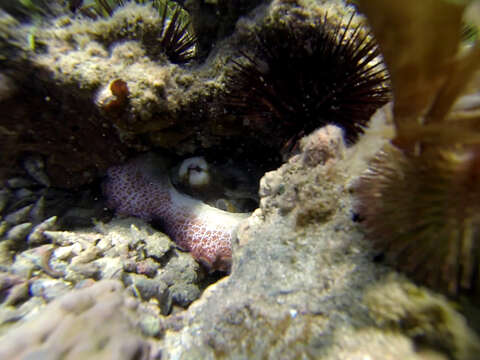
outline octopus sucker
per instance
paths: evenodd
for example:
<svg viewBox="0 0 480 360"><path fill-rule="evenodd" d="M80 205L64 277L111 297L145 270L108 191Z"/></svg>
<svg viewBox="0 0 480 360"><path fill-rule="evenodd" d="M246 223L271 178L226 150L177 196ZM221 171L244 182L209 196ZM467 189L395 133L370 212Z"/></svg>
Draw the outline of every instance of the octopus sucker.
<svg viewBox="0 0 480 360"><path fill-rule="evenodd" d="M177 191L171 182L164 161L160 156L150 154L139 157L123 165L111 167L107 173L107 178L103 185L103 189L107 202L107 206L115 210L119 214L139 217L147 221L159 222L164 230L181 249L191 252L192 256L209 270L229 271L231 266L232 252L232 239L240 222L247 217L250 213L232 213L218 209L192 197Z"/></svg>

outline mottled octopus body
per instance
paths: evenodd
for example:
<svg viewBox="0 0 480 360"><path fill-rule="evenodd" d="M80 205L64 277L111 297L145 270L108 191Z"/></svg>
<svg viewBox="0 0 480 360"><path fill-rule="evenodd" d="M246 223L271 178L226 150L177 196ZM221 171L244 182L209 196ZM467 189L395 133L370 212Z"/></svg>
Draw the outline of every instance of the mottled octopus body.
<svg viewBox="0 0 480 360"><path fill-rule="evenodd" d="M148 221L160 222L164 231L176 242L179 247L189 252L210 270L228 271L231 265L232 251L232 238L237 227L241 220L246 218L248 214L231 213L220 210L179 192L172 185L161 158L151 155L147 155L138 158L124 165L112 167L108 171L108 177L103 187L108 206L120 214L136 216Z"/></svg>

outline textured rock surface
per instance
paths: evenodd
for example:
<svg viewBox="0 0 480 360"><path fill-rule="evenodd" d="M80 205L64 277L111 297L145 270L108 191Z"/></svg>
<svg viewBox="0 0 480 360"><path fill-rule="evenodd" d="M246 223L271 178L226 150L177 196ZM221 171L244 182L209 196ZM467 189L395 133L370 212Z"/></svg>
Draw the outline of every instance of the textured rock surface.
<svg viewBox="0 0 480 360"><path fill-rule="evenodd" d="M51 180L46 174L43 159L39 156L27 156L23 163L24 175L7 179L4 187L0 189L0 263L4 265L11 264L15 256L22 257L18 252L29 248L34 252L33 248L46 249L43 245L51 241L44 233L66 227L71 229L93 225L92 219L103 220L111 218L98 196L99 191L92 189L83 189L73 193L66 190L57 189L50 186Z"/></svg>
<svg viewBox="0 0 480 360"><path fill-rule="evenodd" d="M45 236L53 243L31 248L18 254L10 272L0 272L0 294L3 302L0 308L0 348L7 357L26 359L30 356L66 354L68 360L88 355L99 358L200 359L286 359L315 358L331 360L361 359L475 360L480 341L467 322L445 299L394 275L373 261L374 253L352 218L350 184L366 166L365 158L383 143L378 134L390 112L388 106L375 117L372 129L355 148L345 149L339 129L330 125L302 139L299 153L277 170L266 174L262 180L260 207L241 225L233 251L233 266L231 274L201 292L207 281L190 254L176 251L173 242L138 219L129 218L97 224L96 228L82 231L46 231Z"/></svg>
<svg viewBox="0 0 480 360"><path fill-rule="evenodd" d="M38 315L26 323L20 324L0 339L0 359L37 359L44 358L55 359L60 357L64 359L83 359L87 358L104 359L148 359L149 349L148 343L141 338L136 324L137 320L133 314L137 305L134 299L125 296L123 286L118 281L103 281L83 289L73 291L48 305Z"/></svg>
<svg viewBox="0 0 480 360"><path fill-rule="evenodd" d="M169 63L162 55L153 59L148 56L144 39L153 38L161 23L161 18L151 6L131 5L121 9L112 18L93 21L87 18L73 20L66 15L34 26L17 23L4 13L0 13L0 23L6 28L0 37L6 43L17 48L18 56L8 58L8 67L3 75L5 94L0 99L0 109L5 115L1 120L5 130L0 133L2 153L10 154L0 168L4 176L12 172L12 166L27 152L36 152L46 156L47 170L56 186L73 187L90 182L109 165L122 159L127 153L126 143L139 150L138 141L132 140L132 135L150 133L170 127L178 120L180 108L187 110L189 101L200 96L185 96L195 79L189 72ZM105 110L105 91L115 79L121 79L127 86L128 99L112 112ZM170 143L178 141L183 135L173 132L169 138ZM29 35L33 45L25 42ZM184 126L184 134L192 133ZM124 129L120 137L117 129Z"/></svg>
<svg viewBox="0 0 480 360"><path fill-rule="evenodd" d="M249 12L260 1L254 0L243 0L231 2L220 1L216 4L193 2L187 4L197 21L214 27L205 33L211 43L202 46L211 53L204 61L184 66L171 64L159 50L155 40L162 19L150 5L130 3L116 11L112 17L96 19L62 16L37 24L20 24L5 13L0 13L0 50L3 42L16 56L6 56L7 69L0 74L0 89L5 94L0 96L0 109L5 115L2 119L3 129L0 133L0 151L9 155L0 166L0 179L16 172L19 159L31 152L43 154L46 159L46 169L54 185L71 188L91 182L109 167L126 159L129 154L157 147L184 154L221 145L223 153L237 157L257 159L258 152L265 154L265 161L271 161L278 165L278 160L270 159L278 149L267 149L245 121L238 114L225 114L224 93L226 79L239 50L249 51L248 46L254 46L251 39L259 26L272 26L277 20L288 21L287 10L292 7L296 9L298 16L318 16L324 9L332 16L343 16L348 12L340 0L321 1L318 5L310 2L303 8L278 0L270 6L261 5ZM110 86L119 82L125 85L120 106L111 109L107 106L115 97ZM240 14L246 14L238 22L236 28L231 27ZM233 30L233 35L221 41L215 41ZM214 13L216 18L208 23L203 21ZM219 31L213 38L208 36L216 27Z"/></svg>
<svg viewBox="0 0 480 360"><path fill-rule="evenodd" d="M373 359L445 359L452 355L458 359L474 359L478 350L478 337L467 327L459 314L453 315L459 322L442 321L440 328L447 329L457 339L469 339L459 345L456 340L452 346L440 344L434 339L425 343L410 329L395 327L389 332L385 332L385 323L380 325L378 312L397 313L396 323L401 324L409 318L409 311L393 310L390 302L372 304L372 300L365 302L364 295L369 286L385 276L387 270L372 263L373 253L352 218L350 199L347 185L360 169L365 153L356 148L346 150L339 146L338 132L328 127L309 136L302 144L304 152L295 157L276 171L266 174L261 183L261 206L244 224L237 235L241 246L234 248L234 261L231 275L208 289L183 317L184 328L178 332L166 332L165 344L166 359L188 358L271 359L292 359L307 358L340 359L364 358ZM438 309L447 304L425 290L414 287L427 306L415 306L416 297L404 292L399 292L404 301L398 308L415 308L417 325L440 336L439 328L429 320L431 306ZM402 287L400 278L386 278L392 287ZM311 163L312 154L318 154L313 158L328 159L316 164ZM334 156L319 156L327 153Z"/></svg>
<svg viewBox="0 0 480 360"><path fill-rule="evenodd" d="M368 319L367 311L361 305L361 289L367 283L375 280L379 274L368 260L369 251L351 218L347 205L346 188L341 184L345 179L341 165L342 151L335 151L324 142L307 146L311 149L315 147L333 155L331 161L305 167L303 155L296 156L278 170L265 175L261 183L261 205L239 231L238 238L242 246L235 249L232 274L226 279L208 289L199 302L190 308L186 323L194 322L178 335L167 336L166 343L172 352L168 358L202 356L206 358L228 354L233 358L300 358L302 353L320 357L332 343L333 328L350 326L353 316L359 319ZM334 145L342 138L334 137ZM225 299L220 303L216 302L218 298Z"/></svg>
<svg viewBox="0 0 480 360"><path fill-rule="evenodd" d="M472 312L402 278L376 262L375 254L354 219L350 186L366 167L366 160L380 148L390 130L391 115L387 106L374 116L371 130L353 147L345 150L338 128L327 127L303 139L298 153L281 167L264 175L260 188L260 207L240 226L233 248L232 274L205 289L216 279L205 274L190 254L178 250L171 240L141 220L129 218L91 224L90 218L103 212L88 212L89 207L57 207L47 201L66 197L50 185L73 186L88 183L114 162L121 162L128 152L144 151L153 146L167 148L177 153L192 153L218 143L221 137L242 156L269 157L253 145L262 141L261 134L249 134L247 121L225 113L222 106L211 101L222 90L223 80L240 44L247 46L261 20L268 24L289 20L284 11L293 6L298 16L348 13L341 1L301 1L275 0L238 20L232 37L219 42L205 63L193 69L169 64L162 57L154 58L129 32L141 23L147 27L158 23L158 17L135 4L142 21L124 9L111 20L90 21L61 18L34 33L32 25L21 25L12 18L0 13L0 49L9 70L0 72L0 109L3 115L0 130L0 152L7 155L0 167L15 173L0 192L0 358L135 359L261 359L390 360L477 360L480 341L469 325L480 325ZM244 11L234 5L253 5L257 1L191 1L184 2L204 18L223 8L234 17ZM121 113L109 114L103 109L111 83L119 78L126 82L130 96ZM211 35L216 27L234 23L225 18L212 22ZM29 156L33 153L43 154L47 163L43 166ZM58 230L45 220L58 215ZM81 230L66 225L87 219ZM121 28L126 24L131 26L125 42ZM220 29L218 36L222 37L228 29ZM241 142L229 140L237 134Z"/></svg>
<svg viewBox="0 0 480 360"><path fill-rule="evenodd" d="M146 306L150 315L157 318L171 313L173 308L180 309L187 307L200 296L202 289L211 281L190 254L179 251L167 236L156 231L139 219L128 218L121 220L115 220L107 224L98 223L95 229L68 231L45 231L44 236L51 243L20 250L5 249L13 258L12 264L8 266L10 258L0 264L0 332L5 333L20 320L25 321L45 304L54 301L73 289L91 285L100 280L117 280L127 288L127 292L138 299L142 306ZM157 334L160 330L152 330L150 325L145 332Z"/></svg>

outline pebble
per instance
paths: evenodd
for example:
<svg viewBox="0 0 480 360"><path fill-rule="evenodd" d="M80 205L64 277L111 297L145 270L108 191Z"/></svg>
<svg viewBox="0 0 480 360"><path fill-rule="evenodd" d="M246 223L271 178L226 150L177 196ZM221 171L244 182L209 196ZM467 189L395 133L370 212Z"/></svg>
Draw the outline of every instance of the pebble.
<svg viewBox="0 0 480 360"><path fill-rule="evenodd" d="M108 256L113 257L120 256L125 258L129 256L130 248L129 250L129 245L124 243L117 243L117 244L113 246L109 249L105 250L105 255Z"/></svg>
<svg viewBox="0 0 480 360"><path fill-rule="evenodd" d="M157 299L161 303L165 301L165 297L168 296L168 286L164 282L150 279L143 275L134 274L130 274L125 278L125 283L129 285L137 290L142 299L147 301L153 298Z"/></svg>
<svg viewBox="0 0 480 360"><path fill-rule="evenodd" d="M68 266L68 270L69 270L77 275L79 275L83 278L98 278L100 273L100 270L97 264L93 263L89 263L87 264L76 264Z"/></svg>
<svg viewBox="0 0 480 360"><path fill-rule="evenodd" d="M146 240L145 250L147 257L151 257L159 261L174 245L171 239L167 235L159 233L156 233Z"/></svg>
<svg viewBox="0 0 480 360"><path fill-rule="evenodd" d="M83 249L87 248L93 241L95 237L92 238L88 236L84 235L80 235L74 232L66 231L45 231L44 234L47 238L51 240L52 243L62 246L70 245L75 244L81 244L82 248Z"/></svg>
<svg viewBox="0 0 480 360"><path fill-rule="evenodd" d="M15 256L15 262L13 263L11 268L13 273L17 274L27 279L28 279L33 271L37 269L42 269L44 262L45 254L52 250L53 246L51 244L47 244L34 248L26 250L20 253Z"/></svg>
<svg viewBox="0 0 480 360"><path fill-rule="evenodd" d="M107 238L108 237L103 237L96 245L100 250L105 251L106 251L112 248L113 247L111 239Z"/></svg>
<svg viewBox="0 0 480 360"><path fill-rule="evenodd" d="M74 243L75 244L71 245L72 247L72 253L76 256L77 256L86 248L80 243Z"/></svg>
<svg viewBox="0 0 480 360"><path fill-rule="evenodd" d="M108 257L104 257L93 261L100 269L101 275L100 274L101 279L116 279L121 280L124 273L122 260L119 258Z"/></svg>
<svg viewBox="0 0 480 360"><path fill-rule="evenodd" d="M100 250L94 245L90 244L86 249L77 256L76 257L72 259L71 264L75 264L88 263L98 258L101 254Z"/></svg>
<svg viewBox="0 0 480 360"><path fill-rule="evenodd" d="M143 275L133 274L129 274L125 278L125 284L128 285L133 294L143 300L148 301L152 299L156 300L160 309L160 314L167 315L171 312L172 306L172 297L170 293L168 285L164 282L156 279L150 279Z"/></svg>
<svg viewBox="0 0 480 360"><path fill-rule="evenodd" d="M192 284L178 283L180 284L175 284L169 288L169 289L173 302L185 308L189 306L192 302L200 297L201 292L197 285Z"/></svg>
<svg viewBox="0 0 480 360"><path fill-rule="evenodd" d="M139 324L142 332L145 335L151 337L158 337L160 336L163 329L160 319L157 317L149 315L145 315L147 316L142 317Z"/></svg>
<svg viewBox="0 0 480 360"><path fill-rule="evenodd" d="M33 281L30 287L30 291L32 295L44 298L48 302L66 293L70 290L70 287L61 280L53 279L40 279Z"/></svg>
<svg viewBox="0 0 480 360"><path fill-rule="evenodd" d="M57 216L53 216L45 220L33 228L32 232L28 235L27 242L30 245L39 245L48 242L48 239L44 236L44 232L47 230L53 230L55 227L57 219Z"/></svg>
<svg viewBox="0 0 480 360"><path fill-rule="evenodd" d="M27 279L30 278L34 270L39 268L39 266L38 266L25 256L21 256L24 254L21 254L17 255L14 262L11 267L10 271L15 274L19 276Z"/></svg>
<svg viewBox="0 0 480 360"><path fill-rule="evenodd" d="M74 245L70 245L68 246L64 246L56 248L53 253L53 257L58 260L66 260L74 256L74 250L73 252Z"/></svg>
<svg viewBox="0 0 480 360"><path fill-rule="evenodd" d="M25 280L20 277L13 274L8 273L4 272L0 272L0 296L3 297L5 296L4 292L7 291L14 286L19 284L23 282Z"/></svg>
<svg viewBox="0 0 480 360"><path fill-rule="evenodd" d="M12 241L7 240L3 240L1 241L0 242L0 270L3 271L10 271L9 266L11 265L13 258L12 260L13 255L11 249Z"/></svg>
<svg viewBox="0 0 480 360"><path fill-rule="evenodd" d="M29 285L27 281L23 282L13 286L10 290L8 295L4 302L5 306L13 306L25 301L29 298Z"/></svg>
<svg viewBox="0 0 480 360"><path fill-rule="evenodd" d="M129 272L135 272L137 271L136 262L134 259L130 258L128 259L126 259L123 263L124 271Z"/></svg>
<svg viewBox="0 0 480 360"><path fill-rule="evenodd" d="M95 284L97 282L93 279L89 278L88 279L84 279L79 281L76 283L74 288L76 289L80 289L89 287Z"/></svg>
<svg viewBox="0 0 480 360"><path fill-rule="evenodd" d="M151 278L155 277L156 274L159 267L159 264L154 261L150 258L137 262L136 267L136 271L138 274L142 274L147 276L147 277Z"/></svg>
<svg viewBox="0 0 480 360"><path fill-rule="evenodd" d="M31 297L31 298L18 307L17 308L9 307L4 308L0 309L0 324L12 323L20 320L24 320L33 317L39 310L45 302L42 298L36 297Z"/></svg>

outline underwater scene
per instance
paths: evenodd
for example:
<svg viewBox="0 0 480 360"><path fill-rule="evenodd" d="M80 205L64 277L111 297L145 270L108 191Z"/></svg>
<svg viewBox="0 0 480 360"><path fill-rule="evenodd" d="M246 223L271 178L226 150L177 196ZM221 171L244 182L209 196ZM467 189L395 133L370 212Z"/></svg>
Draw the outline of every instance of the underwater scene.
<svg viewBox="0 0 480 360"><path fill-rule="evenodd" d="M108 360L254 359L291 360L480 360L480 0L0 0L0 360Z"/></svg>

